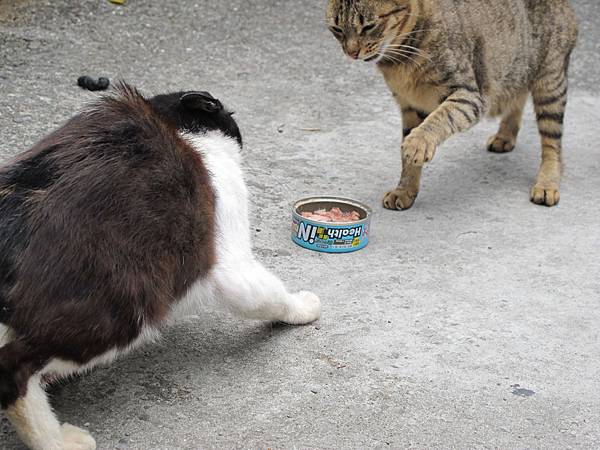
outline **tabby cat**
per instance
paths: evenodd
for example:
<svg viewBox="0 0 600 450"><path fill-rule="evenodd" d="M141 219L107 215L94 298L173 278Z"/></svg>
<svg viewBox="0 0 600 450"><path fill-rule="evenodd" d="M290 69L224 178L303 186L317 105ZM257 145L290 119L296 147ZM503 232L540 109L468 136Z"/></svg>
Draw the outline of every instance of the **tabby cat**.
<svg viewBox="0 0 600 450"><path fill-rule="evenodd" d="M383 202L385 208L403 210L412 206L418 194L422 167L433 158L436 148L452 135L469 129L485 116L502 116L499 132L488 141L489 152L504 153L514 149L525 103L531 92L542 145L542 161L535 184L531 190L531 200L537 204L553 206L558 203L561 172L561 145L568 84L567 75L570 57L576 42L578 31L577 20L568 0L330 0L327 15L328 27L351 58L374 62L383 75L401 110L403 119L402 172L398 186L384 195Z"/></svg>

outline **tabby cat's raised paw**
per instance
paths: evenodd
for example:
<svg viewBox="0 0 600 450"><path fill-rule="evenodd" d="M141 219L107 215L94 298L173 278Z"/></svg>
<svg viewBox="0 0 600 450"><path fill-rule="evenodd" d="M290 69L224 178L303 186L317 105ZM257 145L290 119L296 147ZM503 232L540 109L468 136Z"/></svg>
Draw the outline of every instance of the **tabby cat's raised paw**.
<svg viewBox="0 0 600 450"><path fill-rule="evenodd" d="M411 164L415 166L422 166L433 159L436 149L435 145L426 138L424 133L418 133L415 129L410 135L406 137L402 145L402 152L403 164Z"/></svg>
<svg viewBox="0 0 600 450"><path fill-rule="evenodd" d="M64 423L61 428L61 433L63 441L63 446L62 450L96 450L96 443L93 437L85 430L76 427L67 423Z"/></svg>
<svg viewBox="0 0 600 450"><path fill-rule="evenodd" d="M498 135L494 135L488 140L487 147L487 151L494 153L507 153L513 151L515 147L516 143L516 138L510 138L503 136Z"/></svg>
<svg viewBox="0 0 600 450"><path fill-rule="evenodd" d="M418 195L418 191L409 188L400 187L388 192L384 196L383 201L383 205L386 209L395 210L404 210L408 209L412 207Z"/></svg>
<svg viewBox="0 0 600 450"><path fill-rule="evenodd" d="M545 185L538 183L532 188L531 193L531 201L536 204L541 205L550 206L548 207L554 206L558 204L560 199L560 194L558 186L554 183L552 183Z"/></svg>

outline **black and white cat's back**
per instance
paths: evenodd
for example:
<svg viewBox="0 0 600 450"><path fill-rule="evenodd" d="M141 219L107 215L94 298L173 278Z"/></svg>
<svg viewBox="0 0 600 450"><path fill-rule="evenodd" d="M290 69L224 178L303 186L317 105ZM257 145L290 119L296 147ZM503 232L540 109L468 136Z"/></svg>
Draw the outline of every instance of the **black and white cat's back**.
<svg viewBox="0 0 600 450"><path fill-rule="evenodd" d="M119 96L107 98L94 107L75 117L3 170L5 201L0 204L2 247L7 249L5 272L1 287L7 324L23 346L32 347L26 358L34 358L39 366L55 355L81 364L114 347L125 348L148 326L156 326L168 313L173 302L187 291L189 282L208 273L214 263L214 196L210 176L199 155L179 138L177 128L163 120L138 93L124 85ZM60 324L62 331L52 333L53 338L48 342L49 324ZM14 233L14 222L19 224L19 234ZM17 204L15 210L3 207Z"/></svg>
<svg viewBox="0 0 600 450"><path fill-rule="evenodd" d="M105 98L0 169L0 274L0 404L25 443L33 449L94 449L94 440L84 431L58 422L47 401L41 380L67 376L106 362L158 336L162 328L178 315L189 313L209 299L216 299L244 317L298 324L311 322L320 316L320 301L312 292L289 293L279 279L264 268L252 255L247 210L247 192L240 165L242 138L234 118L219 101L206 92L179 92L146 99L134 89L122 84L117 95Z"/></svg>

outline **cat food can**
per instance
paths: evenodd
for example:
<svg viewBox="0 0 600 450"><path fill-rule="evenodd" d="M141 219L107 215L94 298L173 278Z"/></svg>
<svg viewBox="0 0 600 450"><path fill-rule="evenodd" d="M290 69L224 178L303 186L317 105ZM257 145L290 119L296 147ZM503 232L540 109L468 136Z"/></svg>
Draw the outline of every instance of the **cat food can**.
<svg viewBox="0 0 600 450"><path fill-rule="evenodd" d="M357 201L349 199L336 197L314 197L297 201L293 206L292 235L292 240L300 246L314 251L330 253L345 253L352 252L365 248L368 243L372 211L369 207ZM339 210L344 214L358 213L358 220L347 222L329 222L303 217L303 214L335 210Z"/></svg>

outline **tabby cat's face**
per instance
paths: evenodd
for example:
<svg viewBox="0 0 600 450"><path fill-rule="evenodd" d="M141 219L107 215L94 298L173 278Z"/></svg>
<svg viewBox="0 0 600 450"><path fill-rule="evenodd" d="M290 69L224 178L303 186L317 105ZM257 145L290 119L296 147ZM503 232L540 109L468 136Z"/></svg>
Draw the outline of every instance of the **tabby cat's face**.
<svg viewBox="0 0 600 450"><path fill-rule="evenodd" d="M330 30L341 44L344 51L350 58L378 62L384 58L391 59L398 49L396 42L401 35L409 30L411 23L411 5L409 0L329 0L327 15L327 24Z"/></svg>

